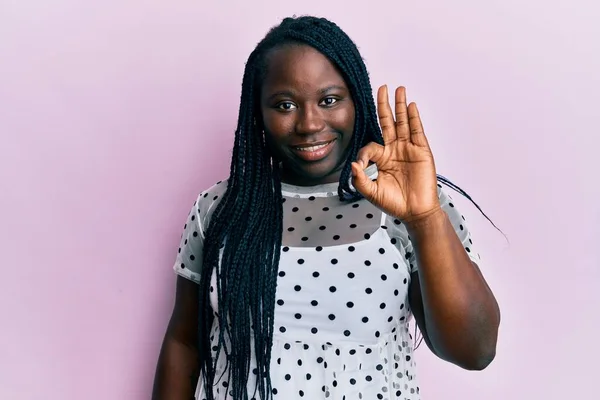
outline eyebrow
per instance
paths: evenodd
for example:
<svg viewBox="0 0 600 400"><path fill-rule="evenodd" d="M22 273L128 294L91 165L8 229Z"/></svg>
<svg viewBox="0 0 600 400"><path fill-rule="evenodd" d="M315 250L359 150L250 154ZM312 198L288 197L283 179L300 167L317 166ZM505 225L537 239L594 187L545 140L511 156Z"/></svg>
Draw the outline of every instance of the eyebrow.
<svg viewBox="0 0 600 400"><path fill-rule="evenodd" d="M335 90L347 90L347 88L343 86L337 85L332 85L325 88L319 90L319 91L320 94L324 94L330 91Z"/></svg>
<svg viewBox="0 0 600 400"><path fill-rule="evenodd" d="M349 90L345 87L340 85L331 85L321 89L320 88L318 92L322 95L334 90ZM294 96L294 92L290 91L279 91L272 94L268 97L268 100L272 100L274 98L278 96L287 96L292 97Z"/></svg>

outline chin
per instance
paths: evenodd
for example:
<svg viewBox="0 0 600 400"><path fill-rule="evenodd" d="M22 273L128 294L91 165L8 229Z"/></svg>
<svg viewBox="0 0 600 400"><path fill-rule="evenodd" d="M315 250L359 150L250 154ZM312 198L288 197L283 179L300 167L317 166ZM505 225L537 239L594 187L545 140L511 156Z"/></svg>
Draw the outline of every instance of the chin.
<svg viewBox="0 0 600 400"><path fill-rule="evenodd" d="M291 183L295 183L301 186L310 186L327 183L331 183L339 181L339 176L344 165L345 157L343 157L344 151L339 146L324 158L318 161L308 162L299 158L292 152L284 154L283 167L288 173L283 176Z"/></svg>
<svg viewBox="0 0 600 400"><path fill-rule="evenodd" d="M341 166L339 167L330 163L320 163L320 165L315 164L311 166L301 165L303 166L296 165L292 170L294 175L289 177L296 181L301 182L305 186L309 186L327 183L337 182L339 179L339 174L341 170Z"/></svg>

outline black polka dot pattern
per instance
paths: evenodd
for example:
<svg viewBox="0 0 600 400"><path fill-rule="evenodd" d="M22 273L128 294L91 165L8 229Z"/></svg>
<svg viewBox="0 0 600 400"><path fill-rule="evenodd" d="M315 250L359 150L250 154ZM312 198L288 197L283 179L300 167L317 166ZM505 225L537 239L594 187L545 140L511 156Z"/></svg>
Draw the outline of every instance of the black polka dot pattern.
<svg viewBox="0 0 600 400"><path fill-rule="evenodd" d="M407 296L412 274L418 270L418 261L402 220L384 215L364 199L350 204L339 202L336 183L310 187L298 187L282 184L284 203L283 240L278 271L271 370L272 392L275 399L387 399L416 400L420 398L409 323L411 319ZM183 234L176 254L175 273L197 282L200 276L205 225L209 213L224 195L226 183L218 183L200 195L184 223ZM438 185L440 201L465 248L465 253L477 263L479 258L463 216ZM226 355L221 351L217 364L216 377L221 380L214 385L213 394L217 400L229 399L231 384L226 368ZM211 334L213 358L216 354L220 328L216 321ZM253 362L248 384L250 400L255 395L253 391L257 372ZM216 280L214 272L210 297L216 310ZM198 399L206 398L204 389L200 383L197 394Z"/></svg>

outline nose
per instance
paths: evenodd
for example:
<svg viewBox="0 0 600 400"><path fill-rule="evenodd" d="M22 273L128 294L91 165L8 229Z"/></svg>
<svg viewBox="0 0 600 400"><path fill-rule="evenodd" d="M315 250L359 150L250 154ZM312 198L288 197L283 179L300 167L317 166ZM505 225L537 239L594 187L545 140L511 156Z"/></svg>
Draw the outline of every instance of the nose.
<svg viewBox="0 0 600 400"><path fill-rule="evenodd" d="M326 124L321 111L318 106L313 106L309 105L300 109L300 113L297 113L298 117L296 125L296 132L303 135L312 134L318 133L324 130Z"/></svg>

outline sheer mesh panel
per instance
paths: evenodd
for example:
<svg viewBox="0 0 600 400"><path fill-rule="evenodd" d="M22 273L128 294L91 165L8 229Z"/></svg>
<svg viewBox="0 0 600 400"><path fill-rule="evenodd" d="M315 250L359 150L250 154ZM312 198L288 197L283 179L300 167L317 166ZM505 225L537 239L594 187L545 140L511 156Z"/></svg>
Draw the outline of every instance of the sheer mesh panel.
<svg viewBox="0 0 600 400"><path fill-rule="evenodd" d="M310 196L306 198L285 197L283 228L283 245L291 247L315 247L320 246L325 247L351 244L367 239L382 226L382 212L367 201L363 200L350 204L340 201L336 193L330 197L324 197Z"/></svg>

